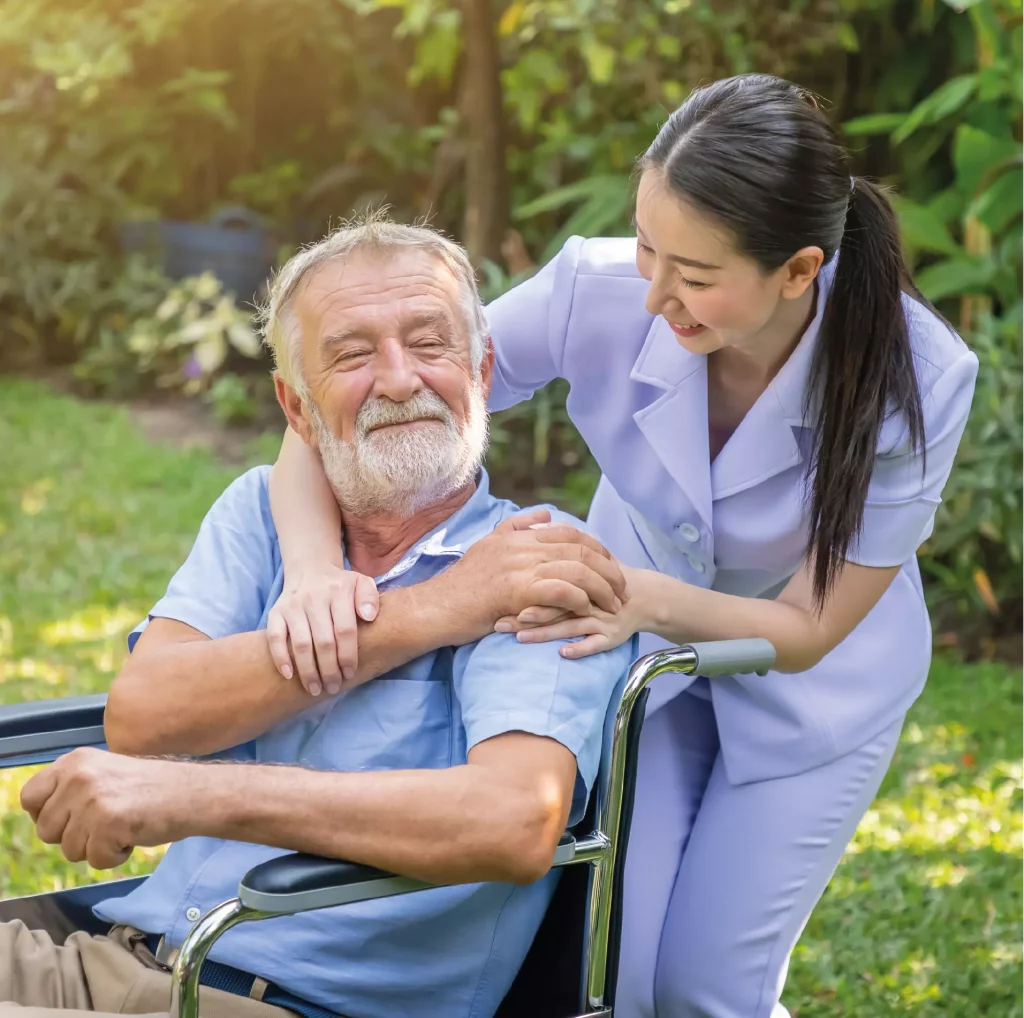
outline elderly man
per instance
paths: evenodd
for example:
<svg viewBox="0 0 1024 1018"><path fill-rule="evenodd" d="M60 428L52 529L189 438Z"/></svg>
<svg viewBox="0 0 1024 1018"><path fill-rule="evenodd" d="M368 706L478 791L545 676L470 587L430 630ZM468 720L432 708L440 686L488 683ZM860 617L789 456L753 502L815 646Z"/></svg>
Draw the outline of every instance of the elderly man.
<svg viewBox="0 0 1024 1018"><path fill-rule="evenodd" d="M204 971L203 1014L265 1018L296 1012L306 1016L484 1018L494 1012L524 957L553 891L552 854L565 824L580 819L598 765L602 725L612 690L629 662L630 646L583 660L564 659L557 643L526 645L492 630L496 619L533 603L537 584L561 584L569 605L581 596L614 610L622 575L596 542L563 525L538 533L522 529L547 514L512 519L514 507L490 495L481 462L487 441L485 402L493 367L471 268L460 248L428 230L372 220L340 231L293 259L276 280L267 332L277 338L278 396L291 427L320 452L343 514L346 561L377 581L380 614L359 631L359 670L338 694L316 698L275 672L264 626L282 585L282 566L268 502L268 468L253 469L232 484L209 512L188 559L130 641L132 653L110 692L106 724L110 753L79 749L32 778L22 793L41 838L98 867L117 865L137 846L174 842L154 874L134 893L100 903L97 914L114 925L108 938L74 934L63 948L15 923L0 926L0 1000L31 1007L136 1013L164 1011L169 999L168 963L198 917L234 894L244 872L285 849L342 857L454 886L236 927L219 940ZM216 757L216 763L144 758L166 754Z"/></svg>

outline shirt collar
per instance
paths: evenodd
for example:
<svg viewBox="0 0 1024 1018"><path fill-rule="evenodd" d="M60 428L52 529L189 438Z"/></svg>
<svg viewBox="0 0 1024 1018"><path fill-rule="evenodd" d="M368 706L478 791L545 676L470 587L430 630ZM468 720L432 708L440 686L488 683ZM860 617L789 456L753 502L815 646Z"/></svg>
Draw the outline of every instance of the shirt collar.
<svg viewBox="0 0 1024 1018"><path fill-rule="evenodd" d="M486 470L481 466L477 479L476 487L470 498L449 517L414 543L394 566L374 580L378 585L398 579L424 558L445 559L459 559L471 545L494 529L501 516L499 500L492 497L489 491L489 477ZM345 561L346 567L350 567L346 554Z"/></svg>

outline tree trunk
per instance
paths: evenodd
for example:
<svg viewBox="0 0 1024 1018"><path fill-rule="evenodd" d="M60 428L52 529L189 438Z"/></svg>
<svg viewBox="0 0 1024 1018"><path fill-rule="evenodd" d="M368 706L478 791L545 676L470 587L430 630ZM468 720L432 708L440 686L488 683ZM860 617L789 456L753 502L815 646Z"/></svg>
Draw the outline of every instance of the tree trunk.
<svg viewBox="0 0 1024 1018"><path fill-rule="evenodd" d="M473 264L479 267L486 258L500 263L501 247L508 224L508 191L497 22L492 0L462 0L464 52L464 75L462 99L463 130L466 143L466 165L465 178L466 200L463 240Z"/></svg>

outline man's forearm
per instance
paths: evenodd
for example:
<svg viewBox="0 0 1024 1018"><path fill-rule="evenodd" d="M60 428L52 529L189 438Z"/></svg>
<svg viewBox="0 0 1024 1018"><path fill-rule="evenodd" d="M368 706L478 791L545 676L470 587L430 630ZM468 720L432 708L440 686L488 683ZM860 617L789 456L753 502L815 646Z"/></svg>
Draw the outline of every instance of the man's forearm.
<svg viewBox="0 0 1024 1018"><path fill-rule="evenodd" d="M538 806L537 797L514 781L503 782L489 769L471 764L441 770L346 773L329 773L286 767L194 764L187 784L193 791L173 830L175 838L196 835L238 840L358 862L440 884L492 880L528 883L538 879L551 864L548 847L560 832L564 817L554 818Z"/></svg>
<svg viewBox="0 0 1024 1018"><path fill-rule="evenodd" d="M111 687L105 722L108 744L114 751L136 755L204 755L242 744L322 700L308 695L296 680L284 680L273 665L264 631L211 640L203 638L136 649ZM467 642L484 634L472 631L474 621L450 598L443 574L433 580L383 594L377 620L359 624L359 665L354 685L376 677L438 647Z"/></svg>

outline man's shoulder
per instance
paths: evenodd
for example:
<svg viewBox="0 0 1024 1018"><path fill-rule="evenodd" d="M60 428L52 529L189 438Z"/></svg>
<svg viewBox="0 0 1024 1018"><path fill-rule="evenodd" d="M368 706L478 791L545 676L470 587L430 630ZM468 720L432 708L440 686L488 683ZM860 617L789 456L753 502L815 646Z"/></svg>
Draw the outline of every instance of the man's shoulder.
<svg viewBox="0 0 1024 1018"><path fill-rule="evenodd" d="M494 521L494 528L510 517L543 510L549 512L552 523L564 523L588 533L591 532L586 523L578 518L548 503L520 506L508 500L494 498L497 510Z"/></svg>
<svg viewBox="0 0 1024 1018"><path fill-rule="evenodd" d="M262 530L274 535L273 519L270 511L269 482L271 466L265 464L250 468L234 479L224 490L211 507L207 518L223 525L233 525L239 529Z"/></svg>

